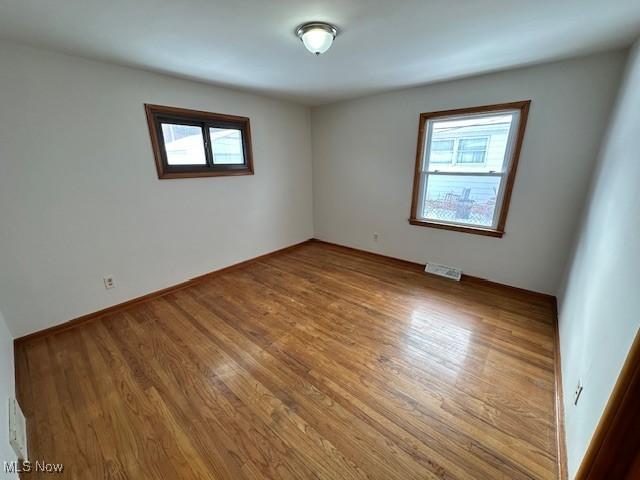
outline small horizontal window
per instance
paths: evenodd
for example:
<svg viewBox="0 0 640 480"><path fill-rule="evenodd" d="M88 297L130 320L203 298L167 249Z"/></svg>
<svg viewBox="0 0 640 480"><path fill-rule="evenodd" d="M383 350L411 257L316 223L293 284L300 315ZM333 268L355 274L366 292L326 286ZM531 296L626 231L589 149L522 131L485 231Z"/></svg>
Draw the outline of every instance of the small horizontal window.
<svg viewBox="0 0 640 480"><path fill-rule="evenodd" d="M145 105L154 155L159 178L180 178L253 174L253 166L251 150L250 124L248 118L221 114L154 105Z"/></svg>
<svg viewBox="0 0 640 480"><path fill-rule="evenodd" d="M502 236L521 147L530 101L441 112L421 114L411 217L410 222L415 225L448 229L494 236Z"/></svg>

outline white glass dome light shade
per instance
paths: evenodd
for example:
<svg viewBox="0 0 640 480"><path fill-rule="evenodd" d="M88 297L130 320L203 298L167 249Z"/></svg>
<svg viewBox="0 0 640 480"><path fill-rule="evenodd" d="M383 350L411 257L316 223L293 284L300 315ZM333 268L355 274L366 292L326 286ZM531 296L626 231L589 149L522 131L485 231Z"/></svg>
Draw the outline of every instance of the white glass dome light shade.
<svg viewBox="0 0 640 480"><path fill-rule="evenodd" d="M329 33L323 30L318 29L314 29L302 34L302 42L309 51L318 55L327 51L333 43L333 36Z"/></svg>
<svg viewBox="0 0 640 480"><path fill-rule="evenodd" d="M297 30L297 34L307 49L312 53L319 55L326 52L330 48L337 33L337 30L334 26L324 23L315 22L302 25Z"/></svg>

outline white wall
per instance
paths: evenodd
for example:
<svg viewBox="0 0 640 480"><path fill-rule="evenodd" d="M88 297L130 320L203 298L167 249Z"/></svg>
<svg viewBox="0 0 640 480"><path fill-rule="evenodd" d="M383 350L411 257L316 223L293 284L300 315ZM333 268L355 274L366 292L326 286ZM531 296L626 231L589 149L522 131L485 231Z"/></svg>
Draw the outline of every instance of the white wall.
<svg viewBox="0 0 640 480"><path fill-rule="evenodd" d="M0 257L0 300L13 336L20 336L180 282L187 279L310 238L313 233L309 108L258 96L141 71L0 42ZM251 118L255 176L167 180L158 181L143 106L144 102L247 116ZM117 287L106 292L101 278L114 274Z"/></svg>
<svg viewBox="0 0 640 480"><path fill-rule="evenodd" d="M609 52L596 56L382 94L312 109L312 135L315 236L322 239L418 262L432 261L462 267L466 273L503 283L555 295L570 247L598 149L620 79L626 52ZM520 100L533 100L504 237L500 239L409 225L410 208L419 113ZM376 244L372 239L374 231L381 236Z"/></svg>
<svg viewBox="0 0 640 480"><path fill-rule="evenodd" d="M638 147L638 137L640 133L640 42L630 54L626 77L619 94L616 107L600 155L584 217L567 270L564 286L559 297L559 316L568 462L571 479L577 470L603 411L640 324L640 291L638 277L640 266L640 190L638 183L640 176L640 155ZM577 406L573 405L572 393L579 379L583 381L584 389Z"/></svg>
<svg viewBox="0 0 640 480"><path fill-rule="evenodd" d="M14 462L17 458L12 448L9 443L9 427L8 412L9 398L15 398L15 379L14 366L13 339L6 325L4 317L0 310L0 479L18 478L18 474L10 474L5 472L4 467L4 462Z"/></svg>

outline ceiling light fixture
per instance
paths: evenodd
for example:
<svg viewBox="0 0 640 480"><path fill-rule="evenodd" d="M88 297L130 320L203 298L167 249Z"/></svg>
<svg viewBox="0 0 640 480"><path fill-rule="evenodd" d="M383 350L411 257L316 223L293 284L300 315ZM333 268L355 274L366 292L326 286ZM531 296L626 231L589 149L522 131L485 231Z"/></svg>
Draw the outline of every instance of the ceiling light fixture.
<svg viewBox="0 0 640 480"><path fill-rule="evenodd" d="M307 49L312 53L319 55L325 52L330 48L337 33L337 29L335 26L322 22L312 22L301 25L296 31L297 35L301 40Z"/></svg>

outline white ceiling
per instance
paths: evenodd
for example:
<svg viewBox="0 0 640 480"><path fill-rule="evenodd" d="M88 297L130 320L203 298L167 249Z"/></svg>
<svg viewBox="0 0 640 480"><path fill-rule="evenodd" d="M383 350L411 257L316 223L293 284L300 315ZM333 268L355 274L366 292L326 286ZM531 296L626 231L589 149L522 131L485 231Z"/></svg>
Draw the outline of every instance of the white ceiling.
<svg viewBox="0 0 640 480"><path fill-rule="evenodd" d="M221 85L238 87L314 105L375 92L536 63L629 45L640 32L640 0L225 0L0 0L0 37L79 55L135 66ZM308 53L294 34L295 26L310 20L328 21L338 26L340 32L331 50L319 58Z"/></svg>

